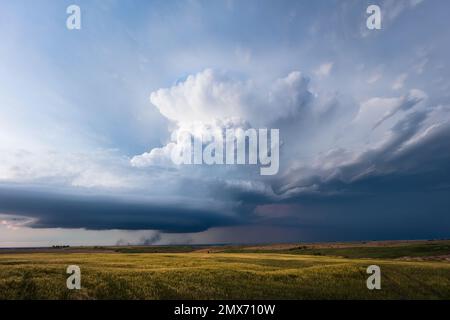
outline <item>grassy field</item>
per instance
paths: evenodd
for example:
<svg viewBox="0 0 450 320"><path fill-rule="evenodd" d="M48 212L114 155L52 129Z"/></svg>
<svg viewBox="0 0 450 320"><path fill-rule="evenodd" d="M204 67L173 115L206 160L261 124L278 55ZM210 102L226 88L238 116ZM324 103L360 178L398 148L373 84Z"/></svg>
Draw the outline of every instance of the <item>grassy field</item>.
<svg viewBox="0 0 450 320"><path fill-rule="evenodd" d="M222 252L236 253L240 252L253 253L273 253L273 252L289 254L311 255L326 256L338 256L348 258L369 258L392 259L406 257L413 258L418 257L422 258L429 257L438 257L450 254L450 241L445 241L433 242L424 242L414 243L402 242L392 245L355 245L340 247L324 246L312 245L294 246L287 248L280 248L275 250L269 247L253 248L232 248L223 250Z"/></svg>
<svg viewBox="0 0 450 320"><path fill-rule="evenodd" d="M0 299L450 299L450 262L442 258L441 254L449 254L448 242L406 243L392 246L369 246L365 245L334 248L313 248L297 246L275 249L269 246L265 249L240 248L189 249L182 247L182 252L161 253L162 249L152 251L142 248L143 253L138 250L97 249L91 252L78 252L74 250L57 250L53 252L8 252L0 254ZM366 267L373 264L380 265L382 273L382 289L371 291L366 288ZM79 265L82 272L82 289L71 291L66 288L66 269L68 265ZM423 246L430 246L423 253ZM238 250L250 252L229 252ZM416 259L424 256L424 260Z"/></svg>

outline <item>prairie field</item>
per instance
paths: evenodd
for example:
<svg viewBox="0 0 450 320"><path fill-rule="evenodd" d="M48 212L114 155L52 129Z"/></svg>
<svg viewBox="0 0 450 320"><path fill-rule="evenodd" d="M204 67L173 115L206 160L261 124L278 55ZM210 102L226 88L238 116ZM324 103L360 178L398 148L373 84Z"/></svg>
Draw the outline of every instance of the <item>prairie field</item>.
<svg viewBox="0 0 450 320"><path fill-rule="evenodd" d="M0 254L0 299L450 299L450 263L444 254L449 253L448 242L430 243L407 243L379 246L362 245L358 246L330 247L304 246L276 247L192 248L188 250L184 247L178 252L173 246L169 249L135 248L100 248L87 250L77 249L58 250L6 251ZM68 265L78 265L81 269L82 290L67 290L66 285L66 269ZM370 265L378 265L381 269L381 290L368 290L366 286L366 268ZM429 251L424 250L424 246L429 246Z"/></svg>

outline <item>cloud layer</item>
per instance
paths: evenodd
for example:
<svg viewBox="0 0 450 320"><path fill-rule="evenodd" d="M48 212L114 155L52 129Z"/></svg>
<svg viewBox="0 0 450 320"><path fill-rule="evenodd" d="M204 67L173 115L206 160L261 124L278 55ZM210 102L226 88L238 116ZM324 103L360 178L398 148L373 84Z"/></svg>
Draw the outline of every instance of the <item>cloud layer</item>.
<svg viewBox="0 0 450 320"><path fill-rule="evenodd" d="M1 61L6 61L0 72L0 215L16 216L0 226L9 236L32 227L71 230L66 239L76 239L76 229L107 230L120 229L120 238L129 243L162 242L176 238L203 241L277 240L420 237L441 237L450 226L448 215L450 184L450 87L448 1L379 0L383 15L382 30L366 29L366 9L371 1L265 2L251 0L238 3L212 2L91 2L83 5L89 14L80 33L70 33L59 25L61 7L47 0L31 12L23 1L5 3L0 13ZM174 165L170 158L173 149L187 144L180 132L189 131L197 138L235 128L273 128L281 130L280 167L278 175L262 177L257 165L192 166ZM145 229L158 236L132 239L123 235L123 230ZM80 231L80 237L97 232Z"/></svg>

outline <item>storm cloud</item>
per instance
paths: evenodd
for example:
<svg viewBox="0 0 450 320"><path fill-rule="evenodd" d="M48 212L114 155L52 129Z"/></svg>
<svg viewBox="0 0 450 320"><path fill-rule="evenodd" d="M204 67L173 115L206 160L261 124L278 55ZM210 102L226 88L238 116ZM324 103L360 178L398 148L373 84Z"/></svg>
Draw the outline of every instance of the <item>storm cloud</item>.
<svg viewBox="0 0 450 320"><path fill-rule="evenodd" d="M165 232L196 232L203 231L211 227L235 225L239 220L228 212L222 212L213 203L206 207L204 202L200 206L173 199L170 203L164 203L160 200L154 201L133 197L115 196L103 196L64 194L52 192L32 191L21 188L15 189L0 187L0 210L5 214L24 216L32 219L28 226L35 228L68 228L72 229L81 228L93 230L118 229L135 230L155 229Z"/></svg>
<svg viewBox="0 0 450 320"><path fill-rule="evenodd" d="M0 213L21 222L4 224L27 232L31 229L98 230L141 230L153 235L132 239L125 237L124 243L165 243L168 234L186 241L244 241L329 240L445 237L450 229L450 86L448 1L380 1L385 19L382 30L367 30L365 22L366 8L370 1L347 0L342 2L328 1L241 2L232 4L228 1L171 3L135 2L118 5L107 1L82 4L90 16L79 35L55 26L61 6L45 0L35 11L24 10L25 1L5 3L0 19L13 27L0 27L0 35L3 40L0 61L6 61L0 73ZM263 177L256 165L176 165L170 160L171 149L186 143L177 133L185 131L193 133L194 138L226 129L279 128L280 136L280 169L277 175ZM32 22L50 16L43 24L47 33L38 32ZM77 70L69 75L61 70ZM11 13L6 21L3 12Z"/></svg>

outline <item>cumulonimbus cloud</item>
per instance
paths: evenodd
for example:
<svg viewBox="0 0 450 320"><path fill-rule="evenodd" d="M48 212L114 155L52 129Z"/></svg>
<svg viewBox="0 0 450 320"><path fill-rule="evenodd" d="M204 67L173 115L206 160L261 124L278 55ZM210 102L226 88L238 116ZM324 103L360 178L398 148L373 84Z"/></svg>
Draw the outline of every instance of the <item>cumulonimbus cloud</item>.
<svg viewBox="0 0 450 320"><path fill-rule="evenodd" d="M105 162L102 168L102 184L111 182L103 177L119 177L113 181L123 187L120 181L126 181L126 194L93 197L82 193L77 195L48 193L43 196L29 190L16 191L3 188L0 193L0 210L5 213L33 218L32 227L50 227L101 229L149 229L170 232L198 232L212 227L254 223L258 222L257 208L274 204L290 205L318 196L323 205L328 197L355 196L361 193L377 192L387 177L392 177L397 185L404 187L403 182L418 179L429 188L435 187L448 177L449 148L439 148L447 145L450 125L450 108L430 105L425 92L415 89L397 97L372 97L357 104L335 97L330 99L326 92L314 92L309 86L309 79L296 70L267 84L248 78L236 78L228 74L207 69L194 75L170 88L160 89L151 94L151 103L171 122L172 138L167 144L131 158L131 167L123 162ZM171 148L182 142L176 139L177 130L186 130L201 133L224 128L247 128L256 125L268 127L275 126L280 129L282 140L280 173L276 177L264 178L249 166L188 168L172 166L169 157ZM73 171L73 177L62 177L70 180L72 187L92 188L89 177L83 168ZM436 178L427 182L423 173L431 174ZM45 179L45 172L39 171L38 179ZM142 197L129 197L134 193Z"/></svg>
<svg viewBox="0 0 450 320"><path fill-rule="evenodd" d="M159 89L150 95L150 100L163 116L174 123L171 133L171 141L161 148L155 148L143 154L132 157L131 165L138 167L157 165L171 165L170 154L175 147L186 143L178 132L190 132L195 137L207 136L219 130L254 127L255 128L273 128L274 123L287 119L294 119L300 116L303 110L312 101L312 95L308 87L309 79L297 71L293 71L285 77L276 79L271 83L259 83L252 79L237 79L224 72L219 72L211 69L207 69L194 75L188 76L185 81L181 82L170 88Z"/></svg>
<svg viewBox="0 0 450 320"><path fill-rule="evenodd" d="M442 130L448 126L450 117L447 108L428 105L426 92L416 89L410 90L407 94L395 97L373 97L363 101L356 108L335 100L331 103L309 88L309 79L296 71L263 87L252 80L233 79L225 74L207 69L170 88L159 90L151 94L151 100L161 113L176 124L173 133L181 128L195 132L202 132L228 127L243 127L247 124L282 125L281 129L284 142L282 152L283 164L280 175L269 181L262 181L256 176L252 175L236 178L229 172L225 175L217 170L216 187L221 179L226 182L222 186L227 186L227 192L233 194L248 194L248 184L259 180L264 187L254 194L259 200L261 195L269 201L281 201L304 194L333 194L342 193L342 189L330 190L331 180L349 184L371 176L407 173L397 160L407 149L412 152L423 145L422 141L438 121ZM175 145L184 142L174 139L166 145L134 157L131 163L138 167L169 164L170 151ZM437 133L432 139L441 140ZM230 192L230 186L237 191ZM418 161L416 169L421 169Z"/></svg>

